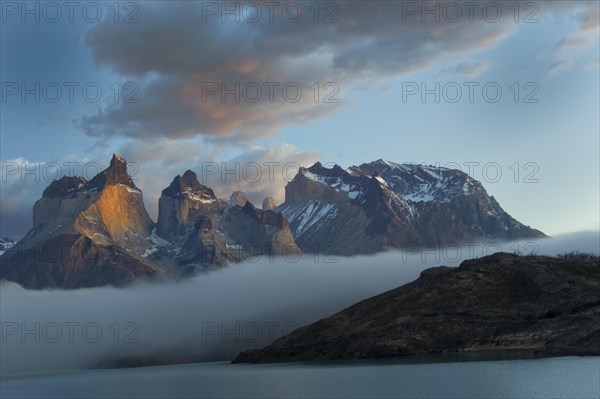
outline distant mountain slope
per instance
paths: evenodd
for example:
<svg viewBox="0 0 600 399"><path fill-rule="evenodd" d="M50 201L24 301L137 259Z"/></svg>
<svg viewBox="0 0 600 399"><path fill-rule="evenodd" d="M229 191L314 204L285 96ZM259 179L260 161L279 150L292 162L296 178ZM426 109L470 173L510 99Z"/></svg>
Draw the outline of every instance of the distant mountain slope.
<svg viewBox="0 0 600 399"><path fill-rule="evenodd" d="M543 233L522 224L505 212L493 197L489 196L481 184L461 171L420 165L400 164L379 160L370 163L351 167L345 170L336 165L330 169L317 163L309 168L301 168L295 177L286 187L285 202L276 208L287 218L297 242L304 252L326 245L334 253L349 255L361 253L371 253L392 248L435 246L482 238L509 239L544 237Z"/></svg>
<svg viewBox="0 0 600 399"><path fill-rule="evenodd" d="M458 268L438 267L425 270L417 280L392 290L365 300L327 318L296 330L263 349L243 352L233 361L260 363L411 355L455 351L500 351L509 349L532 350L550 353L600 354L600 264L596 261L569 260L539 256L521 257L504 253L498 253L483 258L465 261Z"/></svg>

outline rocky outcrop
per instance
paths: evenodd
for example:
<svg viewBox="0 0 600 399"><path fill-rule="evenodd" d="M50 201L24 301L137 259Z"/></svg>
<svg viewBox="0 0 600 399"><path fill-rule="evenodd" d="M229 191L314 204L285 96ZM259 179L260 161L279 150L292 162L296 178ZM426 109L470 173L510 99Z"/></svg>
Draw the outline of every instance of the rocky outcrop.
<svg viewBox="0 0 600 399"><path fill-rule="evenodd" d="M258 363L384 357L459 351L504 351L513 349L546 353L600 354L600 263L593 261L571 260L539 256L521 257L504 253L498 253L483 258L465 261L458 268L440 267L425 270L415 281L358 303L332 316L296 330L263 349L243 352L233 361Z"/></svg>
<svg viewBox="0 0 600 399"><path fill-rule="evenodd" d="M272 197L266 197L263 201L261 210L262 209L264 211L268 210L272 210L276 208L277 205Z"/></svg>
<svg viewBox="0 0 600 399"><path fill-rule="evenodd" d="M380 160L345 170L336 165L332 168L325 168L319 162L309 168L302 168L285 189L285 202L276 208L289 220L292 232L299 246L305 251L320 246L336 254L351 255L361 253L372 253L393 248L426 248L464 241L484 239L512 239L544 237L543 233L520 223L505 212L493 197L489 196L481 184L461 171L420 165L404 165Z"/></svg>
<svg viewBox="0 0 600 399"><path fill-rule="evenodd" d="M157 226L157 231L160 236L166 239L172 239L183 234L187 230L193 228L197 218L202 217L208 217L223 210L227 205L224 201L218 200L211 189L199 183L197 176L193 171L187 170L182 176L178 175L167 188L163 190L159 202L159 210Z"/></svg>
<svg viewBox="0 0 600 399"><path fill-rule="evenodd" d="M87 185L88 189L93 190L101 190L108 186L123 185L138 190L127 170L127 164L126 160L117 154L114 154L110 162L110 166L105 170L94 177Z"/></svg>
<svg viewBox="0 0 600 399"><path fill-rule="evenodd" d="M233 206L237 206L241 207L245 206L248 201L249 203L249 200L247 196L244 192L240 191L235 191L230 195L232 196L228 197L226 201L227 201L228 205Z"/></svg>

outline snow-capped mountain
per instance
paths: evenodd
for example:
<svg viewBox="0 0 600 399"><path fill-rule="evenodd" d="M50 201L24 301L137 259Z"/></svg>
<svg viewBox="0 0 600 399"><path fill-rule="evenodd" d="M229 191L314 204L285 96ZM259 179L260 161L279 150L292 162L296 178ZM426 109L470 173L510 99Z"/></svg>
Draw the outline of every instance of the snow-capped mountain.
<svg viewBox="0 0 600 399"><path fill-rule="evenodd" d="M297 242L303 251L319 250L340 254L370 253L392 248L431 247L481 238L512 239L545 236L541 232L521 224L505 212L493 197L487 194L481 183L458 170L411 164L401 164L379 160L370 163L343 169L337 165L330 169L317 163L309 168L301 168L293 180L287 185L285 202L276 208L287 218Z"/></svg>

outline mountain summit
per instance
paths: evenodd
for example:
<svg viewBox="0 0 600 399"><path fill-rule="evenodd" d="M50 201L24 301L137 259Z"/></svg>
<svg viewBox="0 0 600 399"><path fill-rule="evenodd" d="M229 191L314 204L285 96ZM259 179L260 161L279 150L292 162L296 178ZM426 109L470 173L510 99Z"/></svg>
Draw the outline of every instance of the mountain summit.
<svg viewBox="0 0 600 399"><path fill-rule="evenodd" d="M194 220L189 217L190 213L200 209L211 209L215 210L224 207L224 204L220 204L211 189L199 183L197 176L192 170L186 170L183 176L177 175L168 187L163 190L159 202L159 211L157 228L159 236L169 239L184 232L188 228L193 227Z"/></svg>
<svg viewBox="0 0 600 399"><path fill-rule="evenodd" d="M494 198L488 195L481 183L459 170L412 164L399 164L387 161L379 160L373 162L351 167L346 170L337 165L327 169L319 162L308 168L300 168L296 176L285 188L285 202L276 208L288 219L293 233L300 247L305 250L326 244L331 252L347 255L375 252L392 248L431 247L468 240L487 239L512 239L544 237L543 233L520 223L503 210Z"/></svg>

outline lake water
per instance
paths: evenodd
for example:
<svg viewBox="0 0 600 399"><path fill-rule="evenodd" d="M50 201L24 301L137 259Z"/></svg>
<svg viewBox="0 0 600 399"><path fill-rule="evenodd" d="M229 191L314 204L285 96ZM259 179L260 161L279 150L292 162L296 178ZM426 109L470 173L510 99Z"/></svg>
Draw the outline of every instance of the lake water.
<svg viewBox="0 0 600 399"><path fill-rule="evenodd" d="M342 363L256 365L233 365L222 362L111 370L95 370L45 375L2 378L0 386L0 397L4 399L21 397L84 398L121 398L125 397L180 398L196 397L205 398L372 398L600 398L600 357L558 357L537 359L426 363L364 362Z"/></svg>

